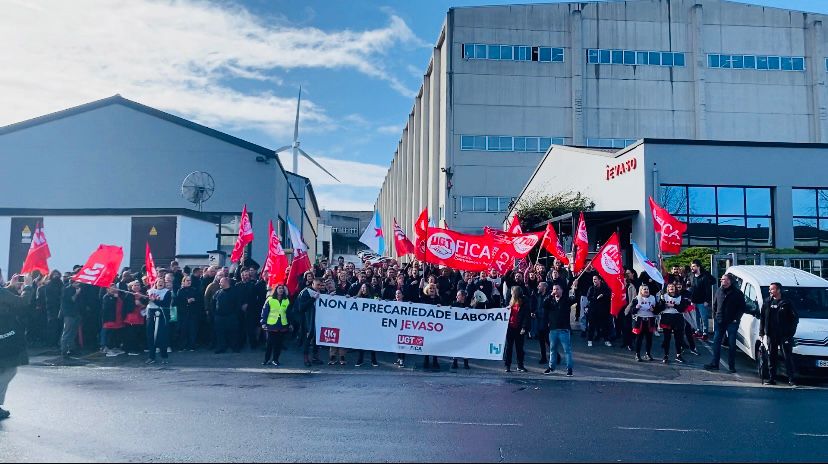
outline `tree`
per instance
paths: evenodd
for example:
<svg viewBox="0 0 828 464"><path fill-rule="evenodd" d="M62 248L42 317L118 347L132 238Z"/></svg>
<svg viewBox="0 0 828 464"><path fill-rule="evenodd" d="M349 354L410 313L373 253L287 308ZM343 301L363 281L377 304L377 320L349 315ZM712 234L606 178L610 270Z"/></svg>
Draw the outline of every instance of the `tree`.
<svg viewBox="0 0 828 464"><path fill-rule="evenodd" d="M590 211L594 209L595 204L591 199L580 192L566 191L553 194L541 194L539 193L531 194L517 203L515 210L522 226L526 229L534 228L538 224L554 217L569 213L575 213L583 211Z"/></svg>
<svg viewBox="0 0 828 464"><path fill-rule="evenodd" d="M678 254L664 259L664 266L668 270L674 266L681 266L679 267L689 266L694 259L699 259L706 269L710 266L711 256L716 253L715 249L703 247L690 247L683 250Z"/></svg>

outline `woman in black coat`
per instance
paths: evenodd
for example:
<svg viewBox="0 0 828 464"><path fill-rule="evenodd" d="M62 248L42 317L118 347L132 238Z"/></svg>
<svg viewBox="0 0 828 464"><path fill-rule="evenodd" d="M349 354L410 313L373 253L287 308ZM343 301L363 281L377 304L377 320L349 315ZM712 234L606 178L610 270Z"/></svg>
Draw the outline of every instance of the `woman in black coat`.
<svg viewBox="0 0 828 464"><path fill-rule="evenodd" d="M31 300L31 293L25 289L22 295L18 296L7 288L0 288L0 407L4 404L7 387L16 374L18 366L29 364L26 346L25 327L23 322L27 306L26 302ZM0 408L0 420L7 419L10 415L7 410Z"/></svg>
<svg viewBox="0 0 828 464"><path fill-rule="evenodd" d="M506 372L511 372L512 356L513 348L517 351L517 356L518 372L526 372L524 365L525 352L524 351L524 340L525 334L530 327L531 321L529 302L524 296L523 287L515 285L511 287L511 298L509 304L510 313L508 326L506 334L506 345L504 353L504 359L506 367Z"/></svg>

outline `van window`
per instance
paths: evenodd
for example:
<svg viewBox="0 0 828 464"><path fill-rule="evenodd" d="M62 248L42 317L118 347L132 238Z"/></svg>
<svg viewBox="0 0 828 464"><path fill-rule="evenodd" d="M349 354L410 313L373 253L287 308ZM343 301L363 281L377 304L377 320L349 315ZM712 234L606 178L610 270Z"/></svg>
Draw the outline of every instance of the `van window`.
<svg viewBox="0 0 828 464"><path fill-rule="evenodd" d="M821 319L828 319L828 287L799 287L789 286L782 289L782 297L792 303L800 318ZM765 299L769 299L769 287L763 286L761 289L762 294Z"/></svg>
<svg viewBox="0 0 828 464"><path fill-rule="evenodd" d="M753 287L750 283L746 283L744 287L744 295L746 306L746 313L754 313L758 312L758 302L757 295Z"/></svg>

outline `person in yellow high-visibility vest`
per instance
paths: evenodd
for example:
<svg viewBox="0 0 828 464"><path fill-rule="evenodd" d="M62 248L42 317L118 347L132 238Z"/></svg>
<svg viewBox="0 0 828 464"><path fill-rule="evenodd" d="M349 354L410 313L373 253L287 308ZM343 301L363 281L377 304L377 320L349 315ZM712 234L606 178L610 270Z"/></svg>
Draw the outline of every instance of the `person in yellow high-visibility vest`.
<svg viewBox="0 0 828 464"><path fill-rule="evenodd" d="M267 298L262 309L260 324L267 334L267 341L264 361L262 365L272 364L274 366L279 366L279 360L285 335L292 329L288 321L287 311L289 304L287 288L283 285L277 285L273 290L272 294Z"/></svg>

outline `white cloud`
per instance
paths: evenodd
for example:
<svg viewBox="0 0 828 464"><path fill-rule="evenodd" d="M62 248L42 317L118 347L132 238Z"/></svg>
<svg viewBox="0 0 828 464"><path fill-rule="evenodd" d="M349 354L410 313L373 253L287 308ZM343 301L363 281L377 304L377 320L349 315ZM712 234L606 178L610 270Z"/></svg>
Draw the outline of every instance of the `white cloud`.
<svg viewBox="0 0 828 464"><path fill-rule="evenodd" d="M317 201L321 209L332 210L359 211L370 211L374 210L374 205L373 201L362 201L348 198L344 198L337 192L316 192Z"/></svg>
<svg viewBox="0 0 828 464"><path fill-rule="evenodd" d="M385 125L377 127L377 133L387 134L398 135L402 134L404 127L403 125Z"/></svg>
<svg viewBox="0 0 828 464"><path fill-rule="evenodd" d="M337 182L302 156L299 157L299 174L310 179L314 187L321 186L337 186L377 188L381 187L388 170L387 166L331 158L320 156L309 153L315 160L338 178L342 183ZM292 154L280 153L280 159L286 170L292 171Z"/></svg>
<svg viewBox="0 0 828 464"><path fill-rule="evenodd" d="M295 107L295 91L291 89L287 97L270 92L244 93L227 82L231 79L256 80L278 86L281 81L273 72L303 68L350 69L383 81L403 95L412 96L413 92L383 66L384 54L400 46L427 47L397 15L390 15L388 24L383 27L361 31L344 30L326 31L311 27L297 27L282 20L256 18L242 7L227 3L215 4L194 1L104 0L22 2L5 0L0 17L0 42L5 45L0 57L0 88L4 89L0 126L118 93L151 106L180 114L204 124L232 129L259 129L277 137L291 134ZM334 125L321 106L303 98L302 119L307 128Z"/></svg>

